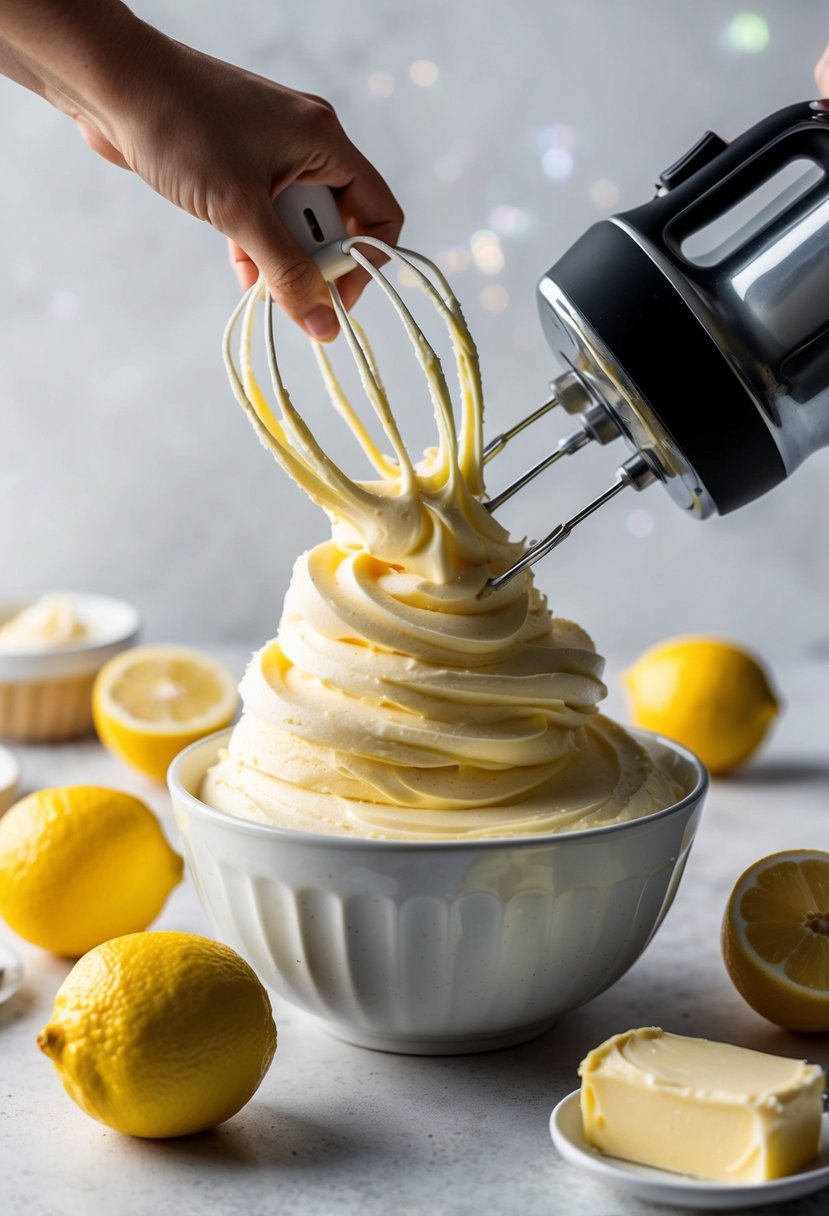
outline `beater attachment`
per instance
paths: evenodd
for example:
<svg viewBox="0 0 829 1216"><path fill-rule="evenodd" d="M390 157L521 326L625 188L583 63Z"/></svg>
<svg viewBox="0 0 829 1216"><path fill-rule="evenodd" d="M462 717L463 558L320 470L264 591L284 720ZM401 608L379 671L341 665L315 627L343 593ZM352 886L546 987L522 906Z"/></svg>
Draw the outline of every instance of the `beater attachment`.
<svg viewBox="0 0 829 1216"><path fill-rule="evenodd" d="M295 184L278 194L273 206L286 228L313 257L327 282L333 306L369 400L394 451L394 461L380 453L343 393L320 343L312 343L325 386L336 410L346 419L372 464L384 477L399 476L403 495L415 484L415 472L395 422L366 335L344 307L335 280L359 266L368 272L399 314L429 385L443 450L457 452L444 475L462 474L470 492L492 513L555 463L593 442L605 445L622 434L614 415L593 397L580 375L570 370L551 383L550 399L484 446L481 430L483 408L477 357L458 303L440 269L420 254L392 247L375 237L347 235L333 195L326 187ZM230 319L225 336L225 361L234 391L266 445L324 508L336 502L336 494L346 494L356 511L365 506L365 491L332 464L293 407L279 371L274 340L270 293L259 282L245 294ZM373 247L406 268L437 310L452 336L461 387L461 433L456 437L451 396L436 354L388 277L370 261L360 246ZM552 451L499 493L486 498L481 471L516 437L557 407L578 418L580 426L560 441ZM571 534L574 528L627 487L640 490L661 478L660 465L639 450L621 465L610 487L530 547L484 585L482 596L503 586L518 573L543 558ZM277 420L263 399L251 370L251 335L254 309L265 294L265 338L271 382L282 416ZM242 324L241 372L233 359L232 338L240 319Z"/></svg>

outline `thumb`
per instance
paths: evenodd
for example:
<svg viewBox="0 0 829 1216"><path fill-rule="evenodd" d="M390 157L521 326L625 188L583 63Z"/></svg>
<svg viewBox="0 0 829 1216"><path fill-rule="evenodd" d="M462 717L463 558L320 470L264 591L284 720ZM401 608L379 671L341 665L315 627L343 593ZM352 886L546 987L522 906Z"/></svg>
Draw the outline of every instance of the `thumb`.
<svg viewBox="0 0 829 1216"><path fill-rule="evenodd" d="M319 341L329 341L337 335L339 325L331 303L328 288L322 275L312 258L287 231L269 203L246 216L246 222L236 226L230 237L242 248L264 278L275 302L311 337Z"/></svg>

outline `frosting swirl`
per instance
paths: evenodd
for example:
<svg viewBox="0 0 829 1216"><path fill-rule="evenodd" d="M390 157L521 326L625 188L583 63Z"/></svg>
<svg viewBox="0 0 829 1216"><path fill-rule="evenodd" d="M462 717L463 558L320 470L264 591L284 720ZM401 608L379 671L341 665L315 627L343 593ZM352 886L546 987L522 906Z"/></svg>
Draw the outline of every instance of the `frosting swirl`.
<svg viewBox="0 0 829 1216"><path fill-rule="evenodd" d="M324 453L295 411L276 373L274 387L281 413L275 418L252 374L249 347L255 292L247 298L240 378L227 348L231 381L262 439L295 480L326 510L333 523L332 537L301 556L295 564L277 635L253 656L240 687L245 710L225 753L205 778L202 797L220 811L303 830L399 839L474 838L572 830L645 814L674 802L679 786L634 739L596 711L604 695L603 661L581 627L552 616L528 569L491 594L482 595L488 578L512 562L522 550L484 506L480 383L475 349L453 296L436 270L442 289L438 305L452 336L461 388L462 426L456 435L451 398L438 360L415 343L431 389L440 441L416 466L409 460L378 378L369 378L368 393L396 455L382 457L347 401L320 346L317 355L331 399L382 476L379 481L352 481ZM370 371L374 361L361 330L354 330Z"/></svg>
<svg viewBox="0 0 829 1216"><path fill-rule="evenodd" d="M87 638L89 633L88 626L77 615L74 604L69 596L57 592L45 595L16 614L0 627L0 650L7 651L56 649L74 644Z"/></svg>

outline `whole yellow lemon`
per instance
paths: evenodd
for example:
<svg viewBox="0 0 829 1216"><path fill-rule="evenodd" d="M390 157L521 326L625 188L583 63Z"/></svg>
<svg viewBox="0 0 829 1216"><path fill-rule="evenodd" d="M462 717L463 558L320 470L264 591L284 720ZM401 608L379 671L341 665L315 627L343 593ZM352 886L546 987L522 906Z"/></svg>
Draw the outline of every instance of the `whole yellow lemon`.
<svg viewBox="0 0 829 1216"><path fill-rule="evenodd" d="M756 658L737 646L711 637L669 639L645 652L623 677L630 696L633 720L638 726L663 734L693 750L713 774L723 774L745 761L759 746L780 708L765 671Z"/></svg>
<svg viewBox="0 0 829 1216"><path fill-rule="evenodd" d="M0 915L24 939L58 954L75 958L109 938L146 928L159 914L169 894L183 876L183 859L170 847L154 814L141 800L120 791L89 786L43 789L17 802L0 821Z"/></svg>
<svg viewBox="0 0 829 1216"><path fill-rule="evenodd" d="M249 965L233 949L205 937L179 932L163 931L131 934L105 942L79 960L58 991L51 1020L38 1036L38 1045L51 1058L70 1097L90 1116L122 1133L149 1138L180 1136L205 1130L231 1117L252 1097L272 1062L276 1046L276 1030L267 993Z"/></svg>

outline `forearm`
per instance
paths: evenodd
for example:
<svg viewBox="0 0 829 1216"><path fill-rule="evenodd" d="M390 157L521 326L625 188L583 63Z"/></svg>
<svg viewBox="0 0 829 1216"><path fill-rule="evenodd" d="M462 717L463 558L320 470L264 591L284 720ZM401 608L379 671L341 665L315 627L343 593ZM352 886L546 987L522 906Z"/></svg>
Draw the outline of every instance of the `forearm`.
<svg viewBox="0 0 829 1216"><path fill-rule="evenodd" d="M74 117L81 113L95 119L103 126L108 125L108 116L123 96L141 58L141 49L157 35L118 0L0 0L0 72L42 96L58 108Z"/></svg>
<svg viewBox="0 0 829 1216"><path fill-rule="evenodd" d="M349 230L396 242L403 215L382 177L349 140L329 104L179 44L137 18L120 0L0 0L0 71L39 94L74 119L84 139L102 157L137 174L154 190L192 215L209 222L232 240L233 259L247 287L263 272L275 298L314 338L328 340L338 329L327 287L317 266L279 222L273 207L274 195L299 178L324 184L338 191L338 201ZM357 269L340 280L340 294L349 308L369 277Z"/></svg>

